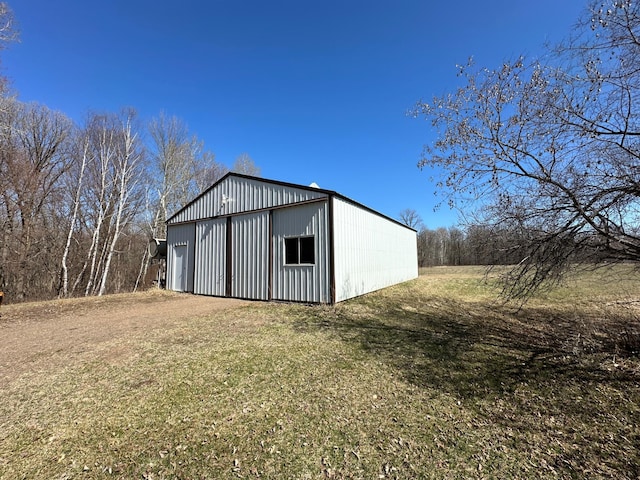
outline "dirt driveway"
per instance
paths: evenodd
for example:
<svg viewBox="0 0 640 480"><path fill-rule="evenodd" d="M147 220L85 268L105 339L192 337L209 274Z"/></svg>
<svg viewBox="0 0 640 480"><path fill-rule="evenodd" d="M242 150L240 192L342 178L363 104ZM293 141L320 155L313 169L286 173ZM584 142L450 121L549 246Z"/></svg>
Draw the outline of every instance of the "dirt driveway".
<svg viewBox="0 0 640 480"><path fill-rule="evenodd" d="M0 306L0 387L7 384L24 372L40 370L65 361L70 356L85 355L89 358L102 345L132 335L138 335L158 328L169 328L183 319L207 315L217 310L236 308L250 302L239 300L199 296L155 290L141 293L115 295L24 304Z"/></svg>

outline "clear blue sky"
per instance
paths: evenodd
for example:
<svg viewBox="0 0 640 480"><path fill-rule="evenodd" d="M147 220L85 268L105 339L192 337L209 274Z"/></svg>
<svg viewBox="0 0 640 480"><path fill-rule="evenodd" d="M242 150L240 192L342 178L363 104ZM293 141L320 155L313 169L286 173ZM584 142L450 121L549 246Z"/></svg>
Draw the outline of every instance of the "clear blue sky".
<svg viewBox="0 0 640 480"><path fill-rule="evenodd" d="M536 55L546 41L555 42L566 36L587 3L579 0L462 0L458 1L396 0L318 1L243 0L115 0L96 2L89 0L9 0L21 30L21 42L2 52L2 64L21 100L40 102L81 122L88 110L117 111L122 107L133 106L145 120L163 111L182 118L216 155L217 160L230 166L239 154L248 152L267 178L302 184L314 183L347 196L394 218L403 208L415 208L429 228L456 224L457 214L445 207L433 212L437 200L428 174L416 168L423 145L434 139L428 122L408 117L405 113L418 101L451 91L456 85L456 66L473 56L477 65L492 67L521 53Z"/></svg>

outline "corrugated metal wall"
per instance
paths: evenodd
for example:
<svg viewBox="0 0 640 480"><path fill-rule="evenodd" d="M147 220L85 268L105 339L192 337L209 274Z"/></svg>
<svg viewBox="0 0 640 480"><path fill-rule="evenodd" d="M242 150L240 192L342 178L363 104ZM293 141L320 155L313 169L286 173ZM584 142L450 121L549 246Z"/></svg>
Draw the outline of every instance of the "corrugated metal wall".
<svg viewBox="0 0 640 480"><path fill-rule="evenodd" d="M264 211L251 214L234 216L232 220L232 283L231 297L264 300L268 300L269 272L269 211Z"/></svg>
<svg viewBox="0 0 640 480"><path fill-rule="evenodd" d="M176 225L167 230L167 288L171 290L193 292L194 253L195 233L195 224L185 224L183 225Z"/></svg>
<svg viewBox="0 0 640 480"><path fill-rule="evenodd" d="M273 299L314 303L325 303L330 301L329 294L329 260L327 208L327 202L319 202L311 204L292 207L273 211L273 290L272 295ZM315 240L315 265L285 265L285 259L284 238L289 237L314 235Z"/></svg>
<svg viewBox="0 0 640 480"><path fill-rule="evenodd" d="M230 176L200 197L171 220L169 224L201 220L221 215L235 214L255 210L264 209L326 197L325 193L302 189L271 183L263 182L258 179L252 179Z"/></svg>
<svg viewBox="0 0 640 480"><path fill-rule="evenodd" d="M221 296L225 296L226 276L226 218L222 218L196 223L196 244L195 255L197 260L195 264L194 283L194 293L206 295ZM170 230L176 228L171 226Z"/></svg>
<svg viewBox="0 0 640 480"><path fill-rule="evenodd" d="M340 301L418 277L416 232L339 196L331 196L333 227L329 226L328 193L231 175L195 201L169 222L167 237L167 289L191 291L201 294L266 300L270 298L278 300L323 303L331 301L330 242L332 228L334 241L335 301ZM285 237L314 236L315 260L314 265L285 265ZM291 204L315 200L319 201L300 205ZM270 208L291 205L284 208ZM226 231L231 224L231 232Z"/></svg>
<svg viewBox="0 0 640 480"><path fill-rule="evenodd" d="M366 210L343 199L334 197L333 202L334 236L334 249L336 302L357 296L418 277L417 250L417 237L416 232Z"/></svg>

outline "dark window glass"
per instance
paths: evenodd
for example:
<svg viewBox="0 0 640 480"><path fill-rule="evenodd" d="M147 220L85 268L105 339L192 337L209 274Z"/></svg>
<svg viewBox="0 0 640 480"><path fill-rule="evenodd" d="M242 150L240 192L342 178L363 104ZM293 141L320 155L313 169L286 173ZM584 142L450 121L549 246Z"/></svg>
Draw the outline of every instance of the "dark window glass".
<svg viewBox="0 0 640 480"><path fill-rule="evenodd" d="M300 240L300 244L299 248L300 252L299 263L304 264L314 264L315 260L314 237L303 237L298 240Z"/></svg>
<svg viewBox="0 0 640 480"><path fill-rule="evenodd" d="M299 255L299 251L298 238L285 238L285 264L295 264L299 263L298 261Z"/></svg>
<svg viewBox="0 0 640 480"><path fill-rule="evenodd" d="M315 246L314 237L299 237L295 238L285 238L285 264L289 265L306 264L315 264Z"/></svg>

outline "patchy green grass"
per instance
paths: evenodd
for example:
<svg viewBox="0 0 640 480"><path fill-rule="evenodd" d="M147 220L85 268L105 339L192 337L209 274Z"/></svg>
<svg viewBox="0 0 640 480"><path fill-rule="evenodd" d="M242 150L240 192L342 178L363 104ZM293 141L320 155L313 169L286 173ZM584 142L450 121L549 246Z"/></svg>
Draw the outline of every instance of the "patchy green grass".
<svg viewBox="0 0 640 480"><path fill-rule="evenodd" d="M81 363L70 356L66 368L24 373L0 392L0 478L292 478L638 478L640 474L640 361L637 350L640 279L631 271L612 271L607 282L588 272L517 310L496 300L495 290L480 268L440 268L425 270L417 280L331 307L257 303L145 333L137 332L111 341L132 353L112 359Z"/></svg>

